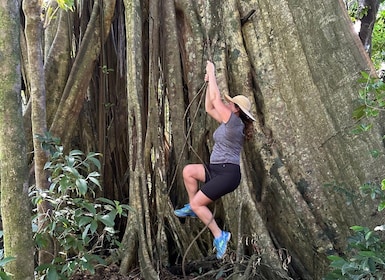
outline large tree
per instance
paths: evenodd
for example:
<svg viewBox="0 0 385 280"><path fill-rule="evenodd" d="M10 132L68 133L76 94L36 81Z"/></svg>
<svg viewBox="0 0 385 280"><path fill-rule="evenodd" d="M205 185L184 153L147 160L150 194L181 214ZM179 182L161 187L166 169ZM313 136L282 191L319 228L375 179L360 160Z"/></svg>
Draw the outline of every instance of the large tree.
<svg viewBox="0 0 385 280"><path fill-rule="evenodd" d="M120 271L125 273L138 264L145 279L157 279L159 268L192 260L200 260L211 254L212 238L199 220L180 220L173 215L172 210L188 201L180 175L184 163L206 161L213 142L211 135L216 125L205 113L201 102L205 60L212 59L216 66L219 85L222 93L246 95L252 99L258 120L255 124L255 139L245 146L242 163L243 178L239 189L212 205L219 223L234 234L230 246L231 258L239 264L233 268L242 274L241 259L249 264L248 272L272 279L288 278L319 279L327 269L327 254L343 250L350 226L358 223L371 226L381 222L380 215L374 214L375 204L359 196L358 189L361 184L381 180L384 157L372 159L371 150L383 151L381 127L375 127L366 136L350 134L355 124L351 117L359 85L356 81L361 70L373 71L372 65L346 13L342 0L226 1L161 0L99 1L84 0L78 2L73 13L60 10L45 29L45 85L47 92L47 118L50 131L64 140L67 150L77 146L84 150L97 150L103 154L103 179L105 196L127 202L135 209L121 227L124 232Z"/></svg>
<svg viewBox="0 0 385 280"><path fill-rule="evenodd" d="M372 225L380 222L380 215L373 215L375 205L360 197L358 189L361 183L381 179L383 158L373 160L370 150L383 151L380 128L375 128L369 135L355 136L351 133L355 124L351 117L358 88L357 79L361 70L372 70L371 63L351 25L342 2L287 1L274 3L270 1L227 1L218 6L216 2L170 1L144 4L136 1L127 6L126 17L133 25L127 25L128 59L128 80L137 87L128 87L128 94L137 101L129 103L129 115L138 125L138 112L144 117L141 130L148 123L141 139L132 151L142 151L144 160L153 151L152 164L144 162L147 169L140 179L130 175L130 187L137 186L146 199L150 190L150 198L158 205L156 229L152 229L153 237L164 238L180 250L180 259L186 253L189 260L200 258L210 246L210 236L206 233L195 239L203 225L196 221L185 221L185 225L172 215L172 206L179 206L186 202L183 186L178 180L172 181L173 175L184 162L197 160L192 150L181 161L177 160L184 151L185 143L183 128L193 125L193 129L187 141L205 157L212 144L210 135L215 127L201 110L196 116L194 106L185 119L182 115L202 84L204 60L212 57L217 67L219 85L223 93L243 93L253 99L260 120L255 124L256 139L246 147L242 166L244 178L239 189L216 204L217 213L226 228L233 232L235 249L239 258L244 254L261 254L262 262L271 266L270 278L288 275L311 279L320 277L327 269L326 254L342 250L351 225L361 223ZM166 151L169 156L166 162L170 176L156 176L160 169L158 160ZM151 218L151 210L140 214L142 226L148 224ZM149 33L142 31L142 44L138 44L137 26L148 27ZM150 59L158 46L160 55L158 66ZM181 260L170 251L163 263ZM163 256L160 245L151 250L155 258ZM150 229L138 228L139 236L146 236ZM150 83L154 73L158 73L158 83ZM167 138L166 125L171 126L172 134ZM160 89L165 94L166 102L158 96ZM253 239L252 246L246 245L248 239ZM159 119L154 126L153 113ZM165 150L170 138L171 150ZM159 45L154 45L158 40L155 34L160 34ZM143 46L149 45L148 52L143 52ZM151 248L152 241L145 246L141 243L144 248ZM135 254L134 246L129 249L130 254ZM159 149L159 137L164 144ZM134 197L129 200L139 204ZM126 259L135 259L126 254ZM162 19L158 26L156 19Z"/></svg>
<svg viewBox="0 0 385 280"><path fill-rule="evenodd" d="M0 156L1 170L0 174L1 182L1 212L2 226L4 233L4 257L16 258L5 266L5 271L15 279L34 279L34 261L32 235L31 212L28 195L28 186L27 182L28 174L25 136L22 119L21 86L21 69L20 34L20 2L12 0L0 0L0 25L2 31L0 35L0 55L2 59L2 66L0 70Z"/></svg>

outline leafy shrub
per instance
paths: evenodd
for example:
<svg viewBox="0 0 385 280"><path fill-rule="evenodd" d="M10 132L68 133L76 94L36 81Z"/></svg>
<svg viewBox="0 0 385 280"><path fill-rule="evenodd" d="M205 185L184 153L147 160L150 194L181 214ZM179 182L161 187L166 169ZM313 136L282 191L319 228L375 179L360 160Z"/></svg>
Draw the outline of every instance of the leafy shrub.
<svg viewBox="0 0 385 280"><path fill-rule="evenodd" d="M97 158L101 155L97 153L85 154L78 150L70 151L68 155L64 154L63 147L58 144L58 140L47 135L43 137L38 135L43 147L50 153L50 160L45 164L45 168L49 173L50 186L48 191L35 190L31 191L32 202L37 206L41 203L48 202L52 210L43 217L43 227L35 231L35 240L39 250L43 250L50 239L56 244L58 249L52 262L48 264L41 264L36 270L42 275L41 279L66 279L78 271L87 271L94 273L96 264L104 264L104 260L99 256L102 250L113 248L120 245L117 238L115 228L115 218L119 216L126 216L130 206L104 198L94 199L96 189L101 189L99 178L100 162ZM37 224L38 214L34 220ZM92 197L92 201L86 197Z"/></svg>
<svg viewBox="0 0 385 280"><path fill-rule="evenodd" d="M360 226L353 226L349 229L353 230L353 235L348 238L348 246L345 251L343 256L332 255L328 257L331 262L330 266L332 270L323 278L329 280L340 279L338 280L349 279L384 279L385 273L385 242L381 235L376 232L385 230L385 224L377 227L373 231L366 227ZM360 106L354 111L353 116L356 120L361 122L353 132L360 133L370 130L372 126L372 122L385 107L385 85L382 80L371 76L368 73L362 72L362 77L359 81L363 86L359 93ZM369 196L374 200L379 200L378 211L385 209L385 179L383 179L380 184L370 182L363 184L360 188L360 192L365 196ZM375 158L379 156L379 151L372 151L371 154ZM367 125L362 121L368 121Z"/></svg>
<svg viewBox="0 0 385 280"><path fill-rule="evenodd" d="M376 69L378 70L383 66L381 66L385 61L385 17L384 0L380 0L379 2L382 3L378 12L376 16L376 20L373 26L373 29L371 41L371 59ZM360 20L367 15L370 8L370 6L363 6L362 1L354 0L344 0L349 15L352 22L355 23Z"/></svg>
<svg viewBox="0 0 385 280"><path fill-rule="evenodd" d="M385 62L385 10L380 10L377 16L376 23L375 21L372 40L372 57L371 57L376 69L380 69L382 64Z"/></svg>
<svg viewBox="0 0 385 280"><path fill-rule="evenodd" d="M333 255L328 257L331 262L330 267L334 270L325 276L324 280L341 279L339 280L347 279L382 279L385 274L385 244L383 239L374 231L369 230L369 228L360 226L354 226L350 228L354 231L354 235L349 238L347 251L349 256L343 257ZM378 227L377 230L383 230L382 227Z"/></svg>
<svg viewBox="0 0 385 280"><path fill-rule="evenodd" d="M359 92L359 100L358 98L359 106L353 111L353 118L358 121L362 121L364 120L369 121L378 116L380 111L384 110L385 106L385 84L380 78L373 77L369 74L365 72L361 72L361 78L357 80L362 86ZM365 125L361 124L354 132L358 133L367 131L373 126L370 123Z"/></svg>

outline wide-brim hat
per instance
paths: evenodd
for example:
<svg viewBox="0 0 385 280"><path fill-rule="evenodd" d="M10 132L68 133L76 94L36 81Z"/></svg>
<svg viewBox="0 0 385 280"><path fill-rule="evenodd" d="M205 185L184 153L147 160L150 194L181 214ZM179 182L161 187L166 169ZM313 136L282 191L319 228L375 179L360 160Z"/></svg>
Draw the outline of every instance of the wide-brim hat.
<svg viewBox="0 0 385 280"><path fill-rule="evenodd" d="M251 120L255 121L255 119L250 112L251 110L251 103L247 97L243 95L238 95L234 97L230 97L229 95L225 94L224 93L224 97L229 101L238 105L239 107Z"/></svg>

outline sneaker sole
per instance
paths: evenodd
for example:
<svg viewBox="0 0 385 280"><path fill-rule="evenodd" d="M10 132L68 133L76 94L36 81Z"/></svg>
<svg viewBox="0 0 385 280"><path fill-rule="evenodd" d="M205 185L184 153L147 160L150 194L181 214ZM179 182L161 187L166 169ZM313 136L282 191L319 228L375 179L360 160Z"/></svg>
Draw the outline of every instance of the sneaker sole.
<svg viewBox="0 0 385 280"><path fill-rule="evenodd" d="M197 216L195 215L188 215L178 214L174 212L175 216L176 216L180 218L187 218L185 217L197 218Z"/></svg>

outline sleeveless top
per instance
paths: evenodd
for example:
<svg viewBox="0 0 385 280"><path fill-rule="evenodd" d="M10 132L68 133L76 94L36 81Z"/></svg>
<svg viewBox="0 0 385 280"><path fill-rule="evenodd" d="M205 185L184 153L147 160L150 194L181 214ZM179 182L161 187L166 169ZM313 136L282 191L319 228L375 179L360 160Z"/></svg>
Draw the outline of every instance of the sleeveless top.
<svg viewBox="0 0 385 280"><path fill-rule="evenodd" d="M215 131L213 135L214 142L214 146L210 158L210 163L213 164L225 163L240 164L240 156L242 149L244 141L244 124L238 116L232 113L227 123L222 123Z"/></svg>

